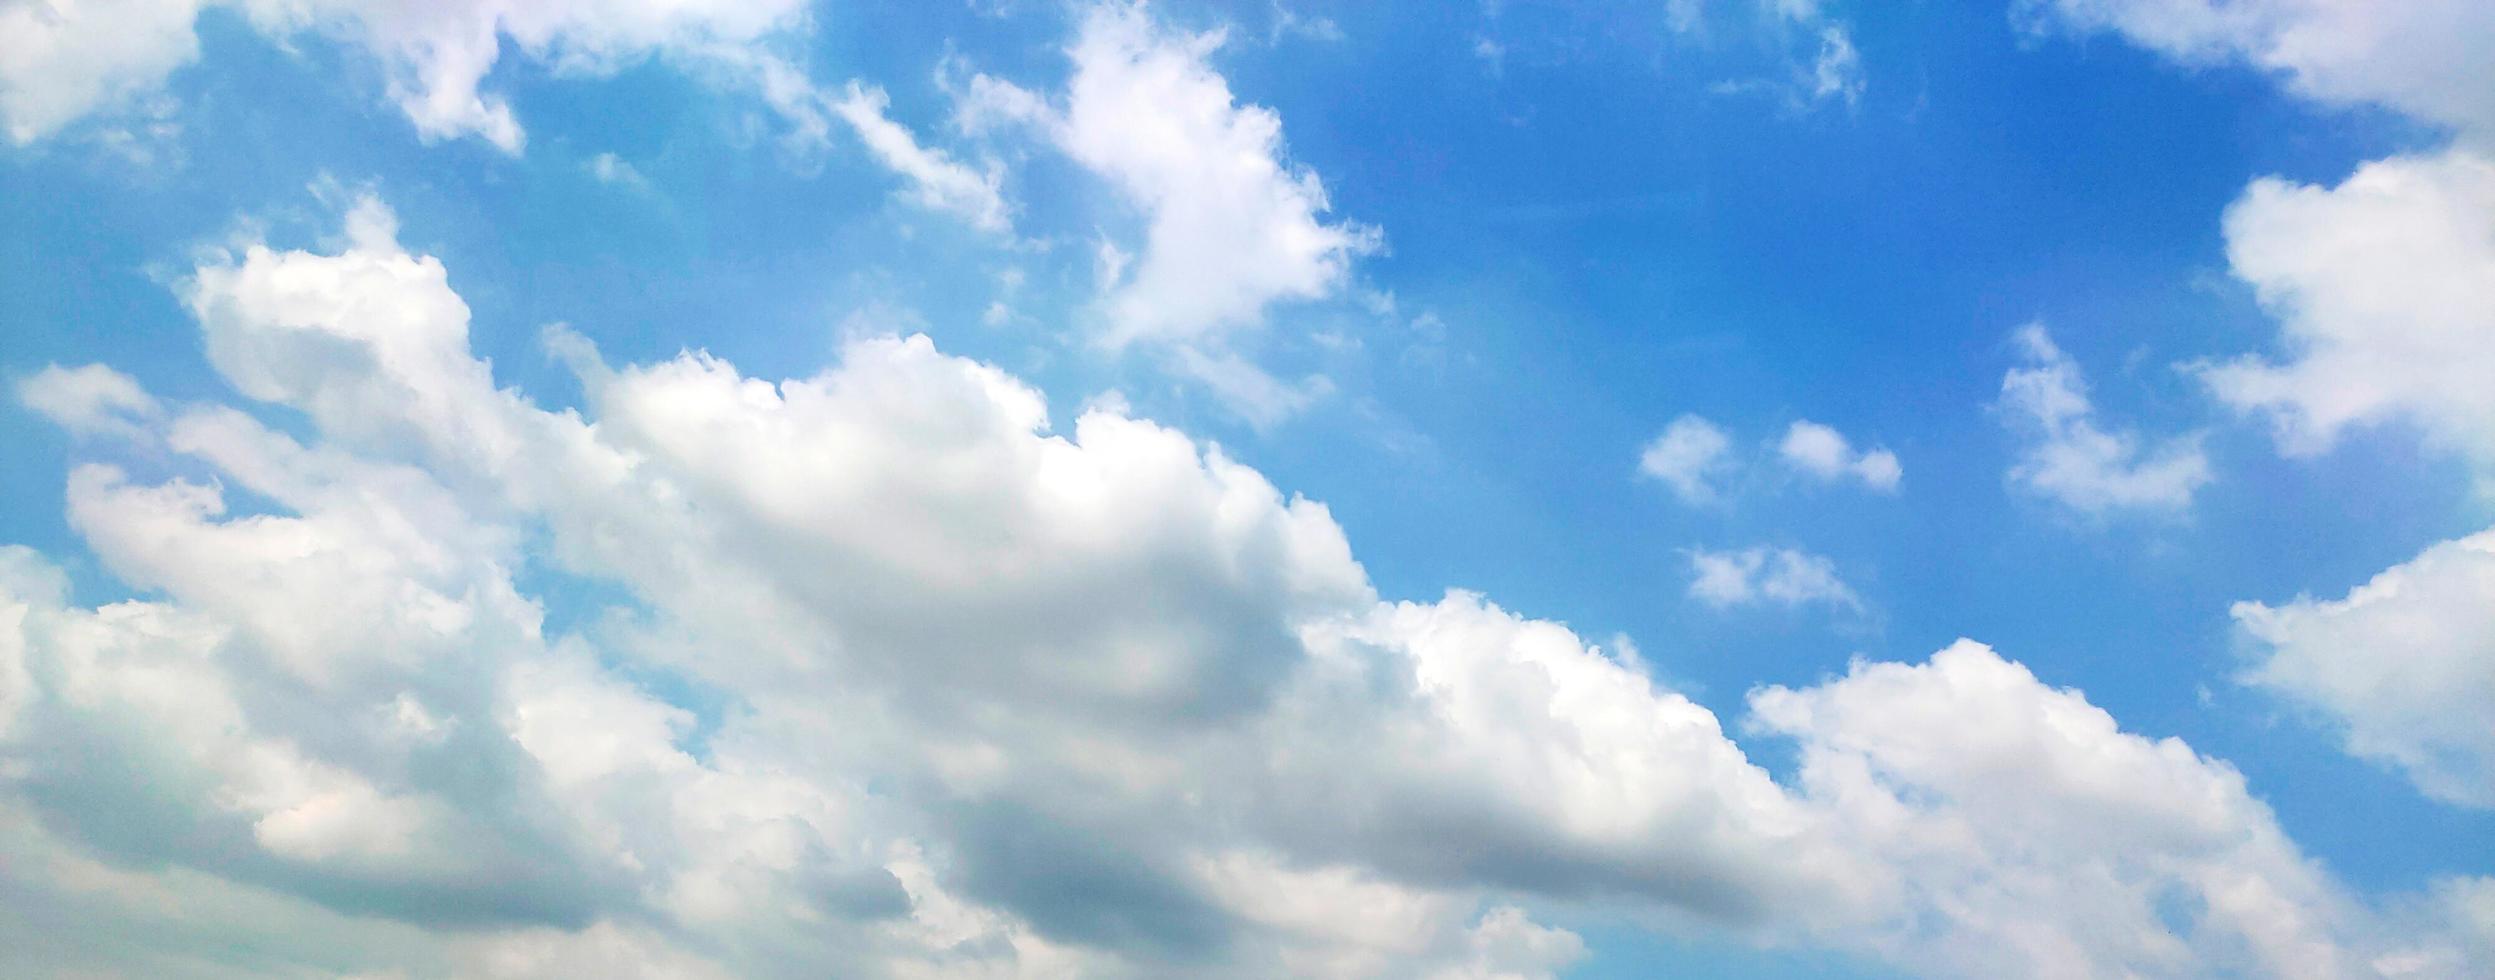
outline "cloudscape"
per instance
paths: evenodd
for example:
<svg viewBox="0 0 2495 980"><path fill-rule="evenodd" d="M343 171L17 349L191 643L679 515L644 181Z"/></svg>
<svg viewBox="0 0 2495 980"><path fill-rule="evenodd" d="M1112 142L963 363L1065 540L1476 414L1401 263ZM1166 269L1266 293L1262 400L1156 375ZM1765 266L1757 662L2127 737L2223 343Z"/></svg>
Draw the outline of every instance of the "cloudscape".
<svg viewBox="0 0 2495 980"><path fill-rule="evenodd" d="M2495 6L2471 0L1755 0L1402 4L1277 0L0 0L0 970L7 977L2074 977L2495 977Z"/></svg>

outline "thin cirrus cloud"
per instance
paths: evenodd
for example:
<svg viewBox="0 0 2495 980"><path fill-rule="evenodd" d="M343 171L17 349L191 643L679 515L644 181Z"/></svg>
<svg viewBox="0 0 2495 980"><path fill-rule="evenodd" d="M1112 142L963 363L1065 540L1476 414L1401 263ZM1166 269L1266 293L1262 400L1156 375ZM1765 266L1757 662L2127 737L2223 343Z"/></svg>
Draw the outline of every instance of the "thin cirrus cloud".
<svg viewBox="0 0 2495 980"><path fill-rule="evenodd" d="M221 967L559 975L606 963L620 975L868 974L1552 975L1584 955L1583 939L1531 917L1537 902L1588 902L1959 975L2353 968L2385 957L2468 970L2467 909L2495 883L2454 877L2384 918L2301 853L2227 765L2123 730L2100 709L1970 641L1916 663L1857 663L1843 678L1753 694L1744 728L1800 750L1790 783L1755 765L1713 714L1574 635L1460 590L1423 602L1378 597L1329 513L1181 433L1101 407L1053 434L1041 395L998 368L940 353L925 337L860 337L817 375L768 384L704 353L613 366L576 334L548 334L589 394L579 412L542 410L469 351L468 312L441 262L400 246L388 208L363 199L332 252L249 245L202 263L179 289L214 367L247 400L303 414L299 435L222 404L165 404L106 367L42 373L20 391L43 414L121 443L68 473L69 523L112 575L157 597L89 608L44 555L0 549L0 842L14 891L69 916L36 969L205 969L185 935L220 934ZM608 582L635 608L556 630L517 567ZM655 670L727 695L738 709L706 721L643 686ZM123 451L176 461L198 475L143 476L107 460ZM1762 558L1761 596L1824 592ZM166 894L199 911L168 930Z"/></svg>

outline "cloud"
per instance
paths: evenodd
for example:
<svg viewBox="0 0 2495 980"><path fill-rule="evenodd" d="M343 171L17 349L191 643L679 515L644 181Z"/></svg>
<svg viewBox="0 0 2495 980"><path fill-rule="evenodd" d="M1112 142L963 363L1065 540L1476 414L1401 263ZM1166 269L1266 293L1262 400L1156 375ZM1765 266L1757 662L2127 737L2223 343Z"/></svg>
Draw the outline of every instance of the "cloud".
<svg viewBox="0 0 2495 980"><path fill-rule="evenodd" d="M2228 210L2224 224L2230 264L2282 323L2279 358L2247 356L2193 365L2221 401L2271 417L2282 451L2299 456L2325 452L2348 427L2404 421L2487 473L2495 473L2495 397L2483 381L2495 368L2495 208L2495 161L2486 156L2495 135L2495 61L2483 55L2495 38L2495 6L2463 0L2383 4L2349 0L2032 0L2024 12L2033 24L2119 32L2134 43L2187 64L2241 62L2283 75L2290 91L2326 105L2378 105L2451 130L2454 144L2438 152L2396 156L2364 164L2334 188L2271 177L2255 180Z"/></svg>
<svg viewBox="0 0 2495 980"><path fill-rule="evenodd" d="M651 186L645 176L635 167L612 152L600 152L583 164L583 170L600 183L647 192Z"/></svg>
<svg viewBox="0 0 2495 980"><path fill-rule="evenodd" d="M1731 437L1717 425L1695 414L1683 414L1640 451L1639 473L1665 483L1684 504L1702 505L1724 500L1726 482L1740 473L1747 464L1735 458ZM1859 452L1834 428L1807 420L1796 420L1773 450L1786 466L1823 483L1851 477L1874 491L1894 493L1903 473L1897 455L1883 447Z"/></svg>
<svg viewBox="0 0 2495 980"><path fill-rule="evenodd" d="M1567 633L1459 595L1428 604L1378 604L1326 512L1169 430L1099 411L1054 437L1037 394L991 368L937 354L923 338L861 339L824 375L767 385L702 355L613 369L568 334L553 344L583 372L596 425L498 389L466 348L466 313L439 263L399 247L387 208L362 201L334 255L250 246L201 267L185 290L214 362L241 393L304 412L320 440L305 445L225 408L181 407L138 434L217 476L147 485L100 466L72 477L72 523L119 578L167 598L97 611L65 607L49 586L23 597L7 754L129 743L152 753L116 777L67 760L9 785L6 798L79 828L94 790L158 795L156 843L70 837L55 846L116 856L140 846L176 866L349 913L405 919L448 907L506 938L657 920L750 970L767 949L878 973L1067 961L1085 975L1234 948L1241 973L1300 957L1361 957L1366 943L1261 913L1241 875L1323 876L1427 912L1393 931L1400 964L1565 961L1566 934L1479 909L1490 882L1528 894L1612 888L1716 916L1752 916L1809 874L1776 858L1782 800L1701 709L1626 672ZM513 572L532 561L623 585L641 606L583 634L550 634ZM706 722L608 666L620 659L734 695L734 714ZM1509 749L1520 736L1565 754L1572 739L1610 740L1562 779ZM224 485L272 500L273 514L230 516ZM535 876L482 898L487 866ZM204 827L247 842L187 854ZM1577 704L1606 704L1629 723L1572 715ZM1426 822L1450 851L1393 831ZM1514 698L1517 683L1548 685L1556 702ZM1376 748L1358 756L1324 748L1340 737ZM514 550L533 533L549 535L544 556Z"/></svg>
<svg viewBox="0 0 2495 980"><path fill-rule="evenodd" d="M882 90L852 81L843 96L832 103L832 110L845 120L886 167L910 180L917 203L931 210L955 214L979 229L992 232L1008 232L1010 209L1000 193L1001 169L992 165L983 172L958 163L940 151L922 146L908 130L888 118L885 113L889 100Z"/></svg>
<svg viewBox="0 0 2495 980"><path fill-rule="evenodd" d="M133 379L100 363L71 368L52 365L16 384L19 401L76 435L133 435L161 414L161 405Z"/></svg>
<svg viewBox="0 0 2495 980"><path fill-rule="evenodd" d="M2078 365L2056 346L2042 325L2032 323L2013 334L2027 366L2012 369L2004 377L1999 407L2010 427L2027 441L2007 477L2016 486L2092 518L2126 510L2177 513L2187 510L2196 491L2213 478L2196 436L2172 438L2148 449L2138 432L2100 428Z"/></svg>
<svg viewBox="0 0 2495 980"><path fill-rule="evenodd" d="M995 367L943 354L923 337L861 336L819 374L772 383L697 351L649 364L609 365L578 335L548 335L587 393L578 411L549 411L492 381L440 261L404 250L387 207L365 199L330 253L247 246L203 263L183 290L216 368L262 411L300 413L291 435L227 406L166 404L118 431L164 461L146 476L91 462L68 475L69 522L109 572L150 598L81 607L50 563L26 549L0 549L0 878L14 908L69 909L37 969L547 975L595 962L661 975L1546 975L1580 956L1582 940L1519 910L1595 908L1767 942L1824 944L1971 975L2190 962L2334 965L2379 952L2468 968L2469 881L2451 882L2397 924L2349 896L2300 855L2224 765L2119 730L2101 711L1973 645L1751 700L1762 731L1797 742L1804 775L1789 787L1752 762L1711 712L1567 629L1456 590L1424 602L1379 598L1328 511L1180 433L1097 407L1057 434L1041 395ZM540 591L616 596L558 622ZM2169 922L2166 893L2199 897ZM165 908L202 909L167 933Z"/></svg>
<svg viewBox="0 0 2495 980"><path fill-rule="evenodd" d="M2325 104L2378 104L2480 138L2495 136L2495 63L2484 57L2484 45L2495 36L2495 9L2474 0L2416 0L2402 3L2338 0L2023 0L2017 12L2033 28L2060 26L2082 31L2115 30L2139 46L2190 65L2239 62L2283 75L2292 91Z"/></svg>
<svg viewBox="0 0 2495 980"><path fill-rule="evenodd" d="M974 76L966 87L958 119L974 132L1009 122L1038 125L1064 153L1106 181L1144 219L1143 243L1103 281L1104 342L1116 347L1141 342L1217 347L1225 334L1258 326L1277 303L1325 299L1343 291L1352 261L1381 247L1380 232L1355 223L1324 220L1331 206L1318 174L1287 159L1279 114L1263 106L1240 104L1208 59L1226 42L1223 31L1192 35L1155 24L1142 4L1111 2L1087 6L1077 38L1068 52L1075 70L1059 105L989 75Z"/></svg>
<svg viewBox="0 0 2495 980"><path fill-rule="evenodd" d="M1737 551L1712 552L1697 548L1688 553L1694 577L1688 592L1713 608L1724 609L1763 601L1791 608L1814 603L1823 603L1859 613L1865 608L1858 595L1837 577L1832 560L1792 549L1759 546Z"/></svg>
<svg viewBox="0 0 2495 980"><path fill-rule="evenodd" d="M97 3L15 5L0 14L0 64L0 111L5 111L12 139L22 145L47 136L81 116L108 109L159 87L170 72L198 56L193 23L204 8L235 7L260 32L276 40L317 33L361 50L379 62L390 98L426 140L477 136L512 154L525 144L524 130L504 98L481 88L507 40L530 57L565 73L604 75L652 54L699 60L710 48L748 45L796 25L803 16L797 0L772 0L760 4L626 0L568 0L554 3L481 0L412 5L350 0L110 0Z"/></svg>
<svg viewBox="0 0 2495 980"><path fill-rule="evenodd" d="M2401 420L2495 474L2495 347L2495 162L2457 150L2436 155L2392 158L2365 164L2335 188L2303 185L2276 178L2257 179L2227 211L2225 229L2231 266L2280 320L2283 360L2252 356L2198 366L2199 374L2220 400L2273 418L2281 448L2298 456L2326 451L2347 428Z"/></svg>
<svg viewBox="0 0 2495 980"><path fill-rule="evenodd" d="M1919 665L1857 662L1844 676L1804 690L1770 686L1749 696L1753 727L1798 740L1800 795L1828 819L1827 832L1868 861L1866 914L1822 933L1923 973L1964 976L2250 975L2318 978L2382 972L2375 964L2406 960L2455 967L2472 957L2466 930L2443 925L2412 934L2354 905L2286 836L2232 766L2200 756L2179 740L2132 735L2076 691L2053 689L1981 644L1961 640ZM2482 889L2483 879L2451 879L2447 889Z"/></svg>
<svg viewBox="0 0 2495 980"><path fill-rule="evenodd" d="M663 59L708 85L761 98L789 125L788 144L809 154L828 144L835 122L855 131L874 159L910 183L909 199L935 212L955 214L982 231L1005 232L1011 209L1001 196L998 168L974 169L925 144L886 115L883 90L855 82L839 93L828 92L776 51L810 26L804 0L468 0L413 4L377 0L100 0L75 3L16 4L0 10L0 116L18 146L44 139L85 116L125 109L161 89L169 75L198 56L194 21L205 9L235 8L257 32L280 44L317 35L373 60L384 78L387 95L426 142L476 137L513 156L524 151L527 131L510 103L485 86L507 47L558 74L604 77L651 58Z"/></svg>
<svg viewBox="0 0 2495 980"><path fill-rule="evenodd" d="M0 119L4 119L12 142L22 146L53 133L71 121L105 105L128 104L155 87L164 76L197 56L198 42L190 27L199 6L198 0L105 0L83 4L12 4L0 10Z"/></svg>
<svg viewBox="0 0 2495 980"><path fill-rule="evenodd" d="M2299 599L2276 606L2255 602L2238 602L2231 611L2238 625L2261 649L2241 679L2311 709L2341 728L2349 753L2402 770L2429 797L2464 806L2495 809L2495 726L2489 725L2484 706L2495 701L2495 530L2430 546L2411 561L2391 567L2338 600Z"/></svg>
<svg viewBox="0 0 2495 980"><path fill-rule="evenodd" d="M1849 107L1858 104L1866 83L1859 53L1853 45L1849 32L1841 25L1832 24L1822 27L1820 34L1820 48L1810 71L1810 96L1815 100L1842 99Z"/></svg>
<svg viewBox="0 0 2495 980"><path fill-rule="evenodd" d="M1676 419L1642 450L1639 461L1639 473L1663 481L1685 503L1695 505L1714 501L1719 492L1711 481L1729 470L1730 440L1722 430L1702 417L1685 413Z"/></svg>
<svg viewBox="0 0 2495 980"><path fill-rule="evenodd" d="M1850 475L1872 489L1886 493L1895 492L1903 470L1895 454L1884 448L1874 448L1857 453L1843 435L1833 428L1807 420L1796 420L1790 427L1778 447L1779 456L1790 466L1823 481L1831 481Z"/></svg>

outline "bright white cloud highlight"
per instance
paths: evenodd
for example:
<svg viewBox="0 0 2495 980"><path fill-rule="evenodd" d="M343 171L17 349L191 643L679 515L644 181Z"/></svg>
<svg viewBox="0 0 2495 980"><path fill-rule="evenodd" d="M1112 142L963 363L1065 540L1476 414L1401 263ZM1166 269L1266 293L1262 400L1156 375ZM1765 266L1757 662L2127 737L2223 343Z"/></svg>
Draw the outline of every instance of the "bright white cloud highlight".
<svg viewBox="0 0 2495 980"><path fill-rule="evenodd" d="M2013 338L2027 364L2006 373L1998 406L2010 428L2027 441L2007 476L2013 485L2085 515L2102 516L2123 511L2179 513L2188 508L2196 491L2213 479L2208 462L2194 436L2178 437L2150 446L2138 432L2101 428L2080 367L2054 343L2042 325L2032 324L2018 330Z"/></svg>
<svg viewBox="0 0 2495 980"><path fill-rule="evenodd" d="M2432 546L2411 561L2389 568L2338 600L2297 599L2278 606L2243 601L2231 609L2239 626L2264 649L2242 679L2316 711L2341 729L2350 753L2399 769L2431 797L2466 806L2495 809L2495 717L2486 708L2495 702L2495 530Z"/></svg>
<svg viewBox="0 0 2495 980"><path fill-rule="evenodd" d="M1639 473L1663 482L1685 503L1695 505L1715 501L1719 493L1713 482L1730 470L1730 439L1721 429L1701 416L1686 414L1677 418L1641 451L1639 462Z"/></svg>
<svg viewBox="0 0 2495 980"><path fill-rule="evenodd" d="M1796 420L1778 445L1778 453L1787 465L1825 482L1851 476L1873 490L1894 492L1902 476L1902 468L1896 455L1885 448L1874 448L1857 452L1846 438L1834 428L1807 420Z"/></svg>

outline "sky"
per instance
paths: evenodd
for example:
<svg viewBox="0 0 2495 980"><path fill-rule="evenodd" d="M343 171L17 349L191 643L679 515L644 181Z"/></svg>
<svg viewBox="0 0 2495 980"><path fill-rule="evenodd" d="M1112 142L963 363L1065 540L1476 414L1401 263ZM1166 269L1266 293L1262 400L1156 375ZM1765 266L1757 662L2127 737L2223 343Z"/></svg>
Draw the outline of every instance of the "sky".
<svg viewBox="0 0 2495 980"><path fill-rule="evenodd" d="M0 972L14 976L691 977L2474 977L2495 973L2495 7L2472 0L2143 0L1350 3L1081 0L0 0Z"/></svg>

